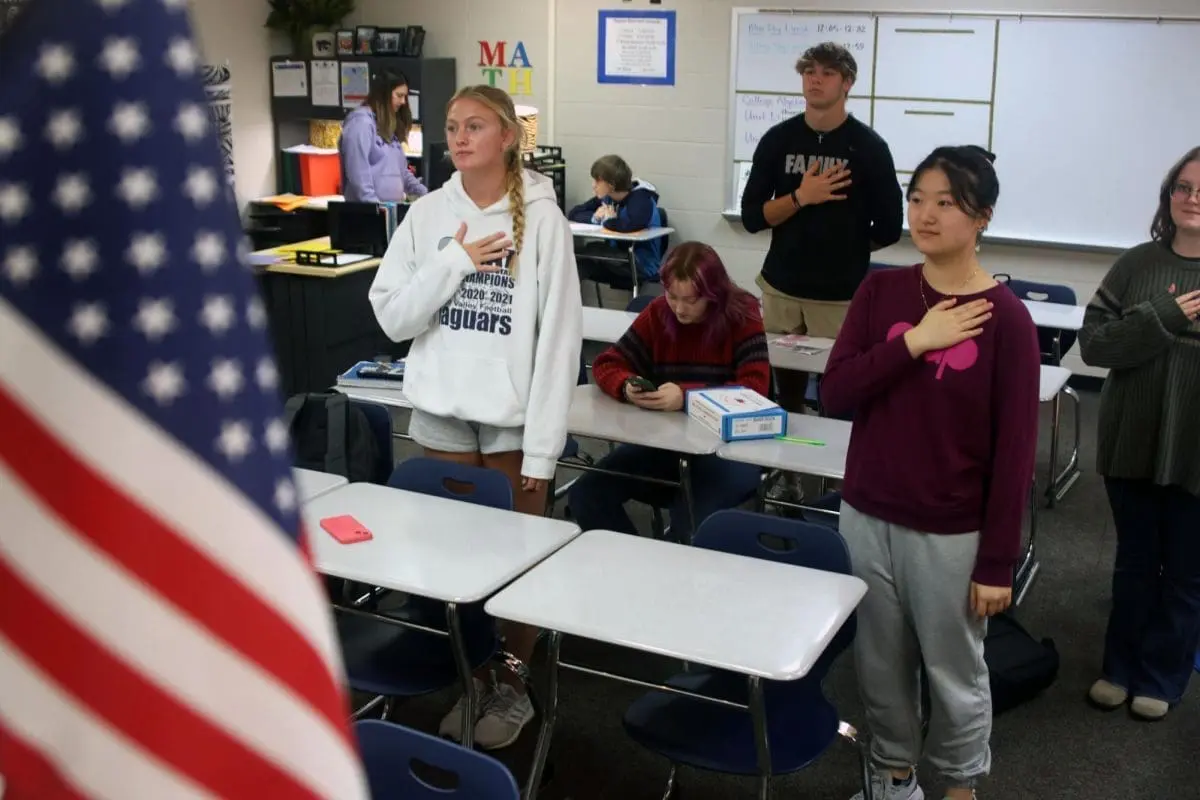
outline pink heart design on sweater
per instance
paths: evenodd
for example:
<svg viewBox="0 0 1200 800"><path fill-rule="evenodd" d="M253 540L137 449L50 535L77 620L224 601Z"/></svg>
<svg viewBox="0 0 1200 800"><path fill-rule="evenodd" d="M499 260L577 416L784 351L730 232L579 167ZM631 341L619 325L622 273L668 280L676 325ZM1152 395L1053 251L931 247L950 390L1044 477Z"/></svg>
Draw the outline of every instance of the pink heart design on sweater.
<svg viewBox="0 0 1200 800"><path fill-rule="evenodd" d="M949 348L925 353L924 358L927 362L940 365L934 377L940 381L947 366L956 371L963 371L975 365L978 359L979 351L977 344L972 339L967 339ZM897 322L890 327L886 337L889 341L903 334L915 326L906 322Z"/></svg>

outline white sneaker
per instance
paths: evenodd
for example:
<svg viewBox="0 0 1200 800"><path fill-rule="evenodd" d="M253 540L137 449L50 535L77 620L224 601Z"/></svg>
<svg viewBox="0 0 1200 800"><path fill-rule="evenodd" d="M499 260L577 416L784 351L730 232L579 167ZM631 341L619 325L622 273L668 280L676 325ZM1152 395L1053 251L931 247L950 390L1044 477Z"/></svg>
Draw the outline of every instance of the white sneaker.
<svg viewBox="0 0 1200 800"><path fill-rule="evenodd" d="M461 696L453 707L442 719L438 731L439 737L450 739L462 743L462 714L466 696ZM492 692L484 682L477 678L472 678L476 697L476 709L475 722L479 720Z"/></svg>
<svg viewBox="0 0 1200 800"><path fill-rule="evenodd" d="M528 693L519 694L510 684L498 680L496 690L490 694L483 710L483 714L476 725L474 735L476 744L486 750L494 750L506 747L514 743L523 729L534 718L534 710Z"/></svg>
<svg viewBox="0 0 1200 800"><path fill-rule="evenodd" d="M906 781L899 782L893 778L889 770L876 770L871 777L871 786L874 800L924 800L925 796L917 780L915 770ZM860 791L850 800L864 800L864 793Z"/></svg>

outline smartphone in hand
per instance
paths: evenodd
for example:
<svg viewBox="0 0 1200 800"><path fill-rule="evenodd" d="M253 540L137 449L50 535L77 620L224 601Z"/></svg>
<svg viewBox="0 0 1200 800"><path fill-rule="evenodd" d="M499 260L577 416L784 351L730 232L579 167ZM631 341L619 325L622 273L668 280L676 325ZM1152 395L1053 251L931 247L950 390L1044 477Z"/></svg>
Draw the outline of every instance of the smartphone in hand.
<svg viewBox="0 0 1200 800"><path fill-rule="evenodd" d="M371 540L374 534L350 514L321 519L320 524L334 539L343 544L351 544Z"/></svg>
<svg viewBox="0 0 1200 800"><path fill-rule="evenodd" d="M641 376L636 376L630 379L631 384L641 391L646 392L652 392L657 390L658 386L648 379Z"/></svg>

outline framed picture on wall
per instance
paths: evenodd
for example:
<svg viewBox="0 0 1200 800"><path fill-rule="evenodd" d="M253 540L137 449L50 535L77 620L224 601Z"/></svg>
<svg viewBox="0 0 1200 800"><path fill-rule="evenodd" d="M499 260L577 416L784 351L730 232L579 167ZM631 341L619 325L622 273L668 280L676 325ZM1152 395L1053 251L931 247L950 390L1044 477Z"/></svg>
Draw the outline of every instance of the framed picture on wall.
<svg viewBox="0 0 1200 800"><path fill-rule="evenodd" d="M388 28L380 28L376 35L374 47L374 54L379 55L390 55L394 56L401 54L401 46L404 35L404 29Z"/></svg>
<svg viewBox="0 0 1200 800"><path fill-rule="evenodd" d="M373 50L374 40L378 29L374 26L357 26L355 30L356 45L355 50L356 54L363 55L373 55Z"/></svg>
<svg viewBox="0 0 1200 800"><path fill-rule="evenodd" d="M338 30L336 33L336 42L337 54L341 56L348 55L353 55L355 51L355 35L354 30Z"/></svg>

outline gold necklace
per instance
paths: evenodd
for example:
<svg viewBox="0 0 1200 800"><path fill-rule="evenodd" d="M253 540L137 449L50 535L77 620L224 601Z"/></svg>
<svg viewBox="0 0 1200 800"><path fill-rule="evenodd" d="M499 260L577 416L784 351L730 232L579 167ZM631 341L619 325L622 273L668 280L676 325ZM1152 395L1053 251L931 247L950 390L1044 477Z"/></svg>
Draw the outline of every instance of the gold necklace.
<svg viewBox="0 0 1200 800"><path fill-rule="evenodd" d="M922 265L921 272L919 278L919 287L923 303L928 313L931 308L924 291L924 286L926 282L924 275L924 265ZM952 295L956 295L960 293L964 287L968 285L978 271L979 267L975 267L955 290L948 294Z"/></svg>

